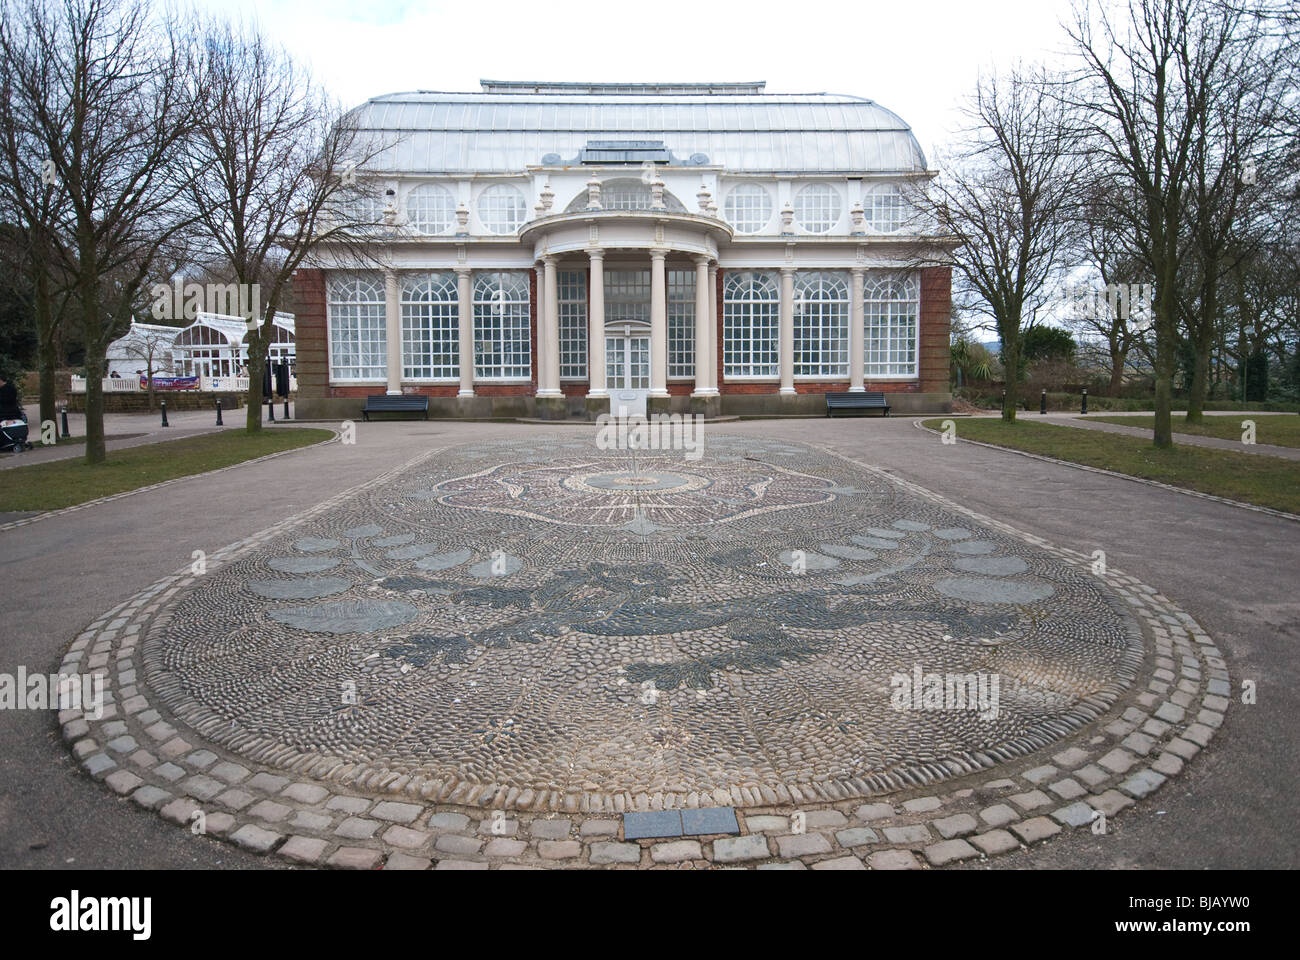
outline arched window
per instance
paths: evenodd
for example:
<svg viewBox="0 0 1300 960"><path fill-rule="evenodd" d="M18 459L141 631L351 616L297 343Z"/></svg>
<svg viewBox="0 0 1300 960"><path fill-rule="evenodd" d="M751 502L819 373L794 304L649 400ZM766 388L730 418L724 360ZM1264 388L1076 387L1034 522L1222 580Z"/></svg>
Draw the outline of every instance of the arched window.
<svg viewBox="0 0 1300 960"><path fill-rule="evenodd" d="M848 345L850 294L847 279L838 272L799 272L795 274L793 332L794 336L793 375L844 378L849 377L849 354Z"/></svg>
<svg viewBox="0 0 1300 960"><path fill-rule="evenodd" d="M475 376L481 379L529 380L531 373L530 325L528 275L522 272L492 272L476 274L473 295L475 334Z"/></svg>
<svg viewBox="0 0 1300 960"><path fill-rule="evenodd" d="M773 202L769 190L761 184L753 183L745 183L734 187L728 194L724 203L724 217L735 229L738 233L747 234L760 232L769 225L773 212Z"/></svg>
<svg viewBox="0 0 1300 960"><path fill-rule="evenodd" d="M812 183L802 188L796 195L793 204L795 219L801 228L810 233L819 234L829 232L839 221L841 214L841 201L839 193L828 183Z"/></svg>
<svg viewBox="0 0 1300 960"><path fill-rule="evenodd" d="M870 229L879 233L894 233L901 229L911 214L910 206L897 186L890 184L881 184L872 188L863 198L863 204L866 220Z"/></svg>
<svg viewBox="0 0 1300 960"><path fill-rule="evenodd" d="M747 271L727 274L724 284L723 323L723 370L726 377L774 377L779 375L779 312L780 304L779 285L774 274Z"/></svg>
<svg viewBox="0 0 1300 960"><path fill-rule="evenodd" d="M369 231L384 224L384 205L383 198L367 186L357 186L347 192L341 204L341 215L354 230Z"/></svg>
<svg viewBox="0 0 1300 960"><path fill-rule="evenodd" d="M403 276L400 297L402 332L402 352L403 378L413 380L451 380L459 377L459 307L456 275L449 273L411 273Z"/></svg>
<svg viewBox="0 0 1300 960"><path fill-rule="evenodd" d="M330 374L332 380L382 380L386 375L385 284L377 273L346 273L330 275L328 286L328 308L330 339Z"/></svg>
<svg viewBox="0 0 1300 960"><path fill-rule="evenodd" d="M919 308L919 282L915 274L902 275L882 273L868 273L864 285L864 324L865 378L915 377L917 373L917 343Z"/></svg>
<svg viewBox="0 0 1300 960"><path fill-rule="evenodd" d="M452 193L445 187L435 184L423 184L412 189L407 195L406 200L407 222L411 229L424 235L435 235L443 233L450 229L454 221L455 203Z"/></svg>
<svg viewBox="0 0 1300 960"><path fill-rule="evenodd" d="M524 221L526 215L524 194L516 187L509 184L496 184L485 189L478 198L477 206L479 219L485 229L491 233L501 235L513 233Z"/></svg>
<svg viewBox="0 0 1300 960"><path fill-rule="evenodd" d="M653 194L650 185L636 178L614 178L600 182L600 201L602 210L652 210ZM564 208L566 213L579 212L587 208L589 193L585 188ZM671 192L665 191L663 195L664 206L668 211L682 213L687 212L683 204Z"/></svg>

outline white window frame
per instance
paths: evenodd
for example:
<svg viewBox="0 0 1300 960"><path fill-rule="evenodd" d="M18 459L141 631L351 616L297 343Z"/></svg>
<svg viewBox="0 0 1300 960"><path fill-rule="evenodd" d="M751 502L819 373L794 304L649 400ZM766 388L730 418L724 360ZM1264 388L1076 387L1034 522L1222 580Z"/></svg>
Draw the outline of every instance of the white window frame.
<svg viewBox="0 0 1300 960"><path fill-rule="evenodd" d="M780 316L781 286L779 275L774 272L759 270L741 271L728 271L724 277L724 294L722 315L719 319L723 332L723 376L726 381L769 381L780 380ZM771 331L771 363L756 364L753 360L753 330L755 325L756 307L762 307L761 320L765 328ZM733 360L734 345L749 346L741 360ZM738 320L743 324L744 337L732 336L732 328ZM761 281L765 297L750 296ZM744 297L735 297L735 293L745 293ZM761 366L763 372L753 372Z"/></svg>
<svg viewBox="0 0 1300 960"><path fill-rule="evenodd" d="M402 342L402 381L436 383L457 382L459 378L459 307L457 277L453 272L407 272L400 275L399 302ZM425 347L430 358L430 366L415 363L416 347ZM431 359L440 353L450 358L450 363L434 365Z"/></svg>
<svg viewBox="0 0 1300 960"><path fill-rule="evenodd" d="M868 271L864 279L863 323L864 327L862 362L865 380L919 380L920 294L919 274L884 271ZM894 357L895 348L905 344L910 351L910 363L897 361ZM906 339L895 335L896 328L910 318L912 335ZM884 359L871 360L873 344L883 344L886 352ZM886 368L911 367L903 372Z"/></svg>
<svg viewBox="0 0 1300 960"><path fill-rule="evenodd" d="M666 271L666 296L667 380L693 380L695 376L695 332L696 274L693 268L671 268Z"/></svg>
<svg viewBox="0 0 1300 960"><path fill-rule="evenodd" d="M527 219L527 201L522 190L512 183L497 183L487 187L479 194L475 204L478 220L484 231L492 235L505 236L516 233ZM512 221L490 219L486 212L499 201L503 210L508 203L513 203L517 211L517 219Z"/></svg>
<svg viewBox="0 0 1300 960"><path fill-rule="evenodd" d="M851 307L851 288L849 274L838 271L797 271L794 280L794 355L792 359L794 379L808 381L847 380L850 376L852 361L849 346ZM799 346L802 341L817 344L818 358L815 362L801 364ZM814 337L801 337L801 326L807 334L810 325L814 327ZM825 351L832 350L832 359L827 359ZM810 372L809 366L817 368Z"/></svg>
<svg viewBox="0 0 1300 960"><path fill-rule="evenodd" d="M795 194L793 204L795 223L806 233L814 235L823 235L833 232L842 220L844 209L843 198L839 190L832 184L820 180L803 185ZM821 221L810 222L810 215L809 205L815 202L819 208L825 207L831 216L824 228L817 229Z"/></svg>
<svg viewBox="0 0 1300 960"><path fill-rule="evenodd" d="M406 223L411 230L424 236L436 236L446 234L452 230L456 222L455 214L456 204L454 193L444 185L435 183L424 183L416 186L407 192L405 199ZM441 220L417 219L416 204L427 209L437 210L440 205L446 216Z"/></svg>
<svg viewBox="0 0 1300 960"><path fill-rule="evenodd" d="M771 224L775 209L771 191L761 183L748 182L738 184L731 188L724 201L724 218L739 234L748 235L757 234L766 230ZM751 209L754 201L760 201L763 213L762 222L756 226L752 226L758 219L746 219L740 211Z"/></svg>
<svg viewBox="0 0 1300 960"><path fill-rule="evenodd" d="M560 356L560 380L585 381L588 377L588 329L587 272L583 270L560 270L557 274L558 332Z"/></svg>
<svg viewBox="0 0 1300 960"><path fill-rule="evenodd" d="M475 381L480 382L511 383L530 382L532 374L531 335L532 327L528 272L513 270L475 272L472 291L474 324ZM494 346L493 355L505 358L511 344L522 344L524 362L512 364L501 362L488 369L480 365L485 342ZM494 316L501 317L497 329L485 328L485 323ZM512 368L515 372L501 372ZM508 333L517 334L511 338Z"/></svg>
<svg viewBox="0 0 1300 960"><path fill-rule="evenodd" d="M912 209L903 192L895 183L880 183L869 188L864 195L863 204L867 228L874 233L885 235L899 233L912 215Z"/></svg>
<svg viewBox="0 0 1300 960"><path fill-rule="evenodd" d="M385 286L382 273L363 271L332 273L326 279L327 346L330 384L364 384L385 383L387 378L387 327ZM336 367L342 325L354 323L354 332L359 335L364 323L367 332L379 334L364 341L358 336L352 339L356 346L358 362ZM371 363L362 364L361 343L376 345L370 358ZM342 376L336 372L340 369L373 371L366 375ZM369 298L362 297L362 292L370 294Z"/></svg>

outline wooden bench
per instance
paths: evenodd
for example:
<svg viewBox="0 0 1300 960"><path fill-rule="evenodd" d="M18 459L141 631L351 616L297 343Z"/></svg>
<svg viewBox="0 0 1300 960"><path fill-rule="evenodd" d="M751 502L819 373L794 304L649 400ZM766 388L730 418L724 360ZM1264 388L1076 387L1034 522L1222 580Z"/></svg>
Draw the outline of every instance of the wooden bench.
<svg viewBox="0 0 1300 960"><path fill-rule="evenodd" d="M889 416L890 406L886 401L884 392L840 392L826 394L827 411L826 416L830 417L833 411L840 410L870 410L877 409L881 410L883 416Z"/></svg>
<svg viewBox="0 0 1300 960"><path fill-rule="evenodd" d="M399 413L416 412L422 413L426 421L428 417L428 407L429 397L421 395L368 395L362 412L364 420L368 421L370 413L385 412Z"/></svg>

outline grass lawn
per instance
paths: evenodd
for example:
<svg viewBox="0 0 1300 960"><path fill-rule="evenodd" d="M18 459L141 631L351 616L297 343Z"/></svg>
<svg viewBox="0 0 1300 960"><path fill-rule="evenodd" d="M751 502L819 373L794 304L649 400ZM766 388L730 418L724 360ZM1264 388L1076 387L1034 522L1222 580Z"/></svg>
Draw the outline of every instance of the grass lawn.
<svg viewBox="0 0 1300 960"><path fill-rule="evenodd" d="M270 428L253 437L240 430L229 430L109 452L106 463L88 467L80 457L7 469L0 473L0 511L30 511L58 509L171 479L197 474L270 454L313 444L332 437L332 431L307 428Z"/></svg>
<svg viewBox="0 0 1300 960"><path fill-rule="evenodd" d="M1293 513L1300 514L1300 463L1269 456L1225 451L1179 444L1171 450L1158 450L1146 439L1021 420L1009 425L997 418L957 419L957 438L979 441L1163 482L1168 484ZM927 427L941 430L942 418L924 421Z"/></svg>
<svg viewBox="0 0 1300 960"><path fill-rule="evenodd" d="M1256 442L1291 447L1300 447L1300 416L1282 414L1253 416L1249 411L1229 416L1206 416L1201 425L1188 425L1181 414L1175 414L1172 419L1173 432L1178 433L1240 441L1243 433L1242 422L1247 419L1254 420L1256 427ZM1112 416L1087 418L1127 426L1153 429L1154 416Z"/></svg>

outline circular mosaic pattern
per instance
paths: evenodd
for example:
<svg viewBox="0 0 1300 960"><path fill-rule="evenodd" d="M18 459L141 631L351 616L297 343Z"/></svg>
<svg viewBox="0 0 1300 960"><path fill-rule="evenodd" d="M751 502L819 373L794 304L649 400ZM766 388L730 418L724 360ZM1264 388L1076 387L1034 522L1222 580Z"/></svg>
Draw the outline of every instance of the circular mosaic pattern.
<svg viewBox="0 0 1300 960"><path fill-rule="evenodd" d="M983 528L873 472L797 444L710 436L699 460L677 453L601 451L595 445L531 441L527 451L503 442L454 448L406 475L376 486L205 576L146 637L149 684L168 706L220 718L210 739L233 752L250 743L277 745L263 755L317 756L428 781L500 785L516 797L653 793L679 797L740 796L762 803L790 784L842 796L865 796L986 768L1052 743L1099 716L1134 679L1144 645L1139 626L1104 581L1005 532ZM948 696L965 683L971 703Z"/></svg>

